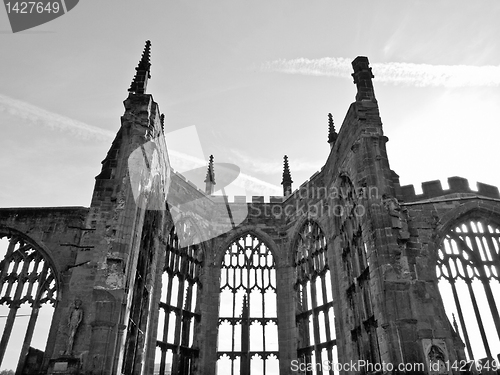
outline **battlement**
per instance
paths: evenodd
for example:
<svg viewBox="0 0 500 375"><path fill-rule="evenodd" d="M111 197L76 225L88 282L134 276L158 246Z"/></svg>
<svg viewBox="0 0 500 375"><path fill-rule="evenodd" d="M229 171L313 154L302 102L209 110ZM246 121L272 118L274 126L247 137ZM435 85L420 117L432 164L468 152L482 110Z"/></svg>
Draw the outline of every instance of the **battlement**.
<svg viewBox="0 0 500 375"><path fill-rule="evenodd" d="M282 203L286 198L282 196L243 196L245 195L237 196L211 195L207 195L204 191L200 189L193 183L180 173L175 171L172 168L172 176L173 174L194 190L200 199L203 195L204 196L210 199L215 203L234 203L238 204L249 203L255 204L274 203Z"/></svg>
<svg viewBox="0 0 500 375"><path fill-rule="evenodd" d="M455 176L456 177L449 177L448 180L449 189L443 189L440 179L421 183L423 194L416 194L414 185L409 185L401 186L401 197L404 202L413 202L426 199L434 198L457 193L474 194L486 197L500 199L500 195L498 187L478 182L477 185L477 190L471 189L468 180L464 178Z"/></svg>

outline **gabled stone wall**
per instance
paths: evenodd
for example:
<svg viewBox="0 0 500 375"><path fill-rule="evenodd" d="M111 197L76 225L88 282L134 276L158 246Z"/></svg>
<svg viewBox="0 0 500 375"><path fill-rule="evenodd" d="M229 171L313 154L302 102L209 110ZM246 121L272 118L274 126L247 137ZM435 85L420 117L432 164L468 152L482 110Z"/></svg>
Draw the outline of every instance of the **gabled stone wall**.
<svg viewBox="0 0 500 375"><path fill-rule="evenodd" d="M500 196L497 187L479 183L476 191L471 190L465 178L453 177L448 180L450 189L442 189L439 181L424 182L422 194L416 195L413 186L400 186L398 176L390 168L378 105L371 81L373 77L366 58L359 57L353 62L354 80L358 89L355 102L350 106L324 166L305 183L287 197L253 197L250 203L242 196L230 201L226 197L208 196L180 175L171 171L159 108L151 96L135 87L126 100L120 128L97 177L90 207L0 209L0 230L24 235L40 246L52 261L59 280L60 292L45 354L44 367L52 374L64 367L85 374L148 374L153 372L166 239L172 227L186 220L192 223L203 254L201 289L198 302L200 315L193 344L199 354L194 363L194 374L210 375L216 372L221 261L226 249L239 236L250 233L262 239L272 252L276 263L280 360L280 374L289 374L291 361L296 360L298 340L294 259L300 230L308 220L316 222L326 238L328 267L331 272L336 335L339 363L367 361L396 365L402 363L427 363L426 351L431 340L438 340L441 347L446 347L448 361L465 360L463 344L446 317L435 274L436 255L442 239L454 223L466 217L486 217L500 223ZM71 306L77 299L82 301L83 319L77 330L72 355L65 354L69 332L67 321ZM141 79L136 84L145 86L149 77L149 60L140 64ZM365 368L341 373L368 373ZM411 373L430 373L427 369Z"/></svg>

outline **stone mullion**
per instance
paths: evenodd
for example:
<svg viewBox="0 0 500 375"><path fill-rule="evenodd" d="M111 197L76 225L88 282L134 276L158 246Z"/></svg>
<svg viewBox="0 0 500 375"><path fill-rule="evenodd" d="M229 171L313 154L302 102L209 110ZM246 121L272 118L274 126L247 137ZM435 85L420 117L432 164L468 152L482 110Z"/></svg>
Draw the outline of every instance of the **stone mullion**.
<svg viewBox="0 0 500 375"><path fill-rule="evenodd" d="M499 260L500 256L500 235L496 233L493 235L492 233L490 239L495 242L497 245L496 249L494 245L492 248L493 249L494 249L496 255L497 261ZM497 247L499 249L499 252L496 252ZM497 269L498 271L498 268Z"/></svg>
<svg viewBox="0 0 500 375"><path fill-rule="evenodd" d="M325 273L320 276L321 281L323 300L323 305L325 305L330 301L327 301L327 293L326 288ZM325 320L326 340L329 341L331 340L330 326L329 319L326 319L327 313L327 311L324 311Z"/></svg>
<svg viewBox="0 0 500 375"><path fill-rule="evenodd" d="M236 289L235 291L236 278L237 268L233 268L233 283L231 287L231 291L233 294L233 301L232 306L233 304L232 318L236 318ZM232 340L231 351L234 352L235 350L235 327L236 325L233 320L233 323L231 324L232 336ZM231 358L231 375L234 375L234 358ZM232 253L230 256L231 264L232 262Z"/></svg>
<svg viewBox="0 0 500 375"><path fill-rule="evenodd" d="M323 310L323 316L325 323L326 339L327 343L331 341L331 333L329 317L329 312L330 308ZM327 274L322 274L321 276L321 280L323 299L323 303L324 305L331 302L327 300L326 279L325 281L326 275ZM332 349L330 346L328 349L327 347L327 352L329 363L332 364L333 362L333 358ZM331 368L328 373L333 374L333 370ZM333 308L331 308L332 310L333 312Z"/></svg>
<svg viewBox="0 0 500 375"><path fill-rule="evenodd" d="M466 326L462 310L460 302L456 288L455 281L454 279L451 279L450 282L452 289L452 291L457 309L458 314L461 325L462 331L464 335L465 343L467 347L469 354L471 360L475 359L474 358Z"/></svg>
<svg viewBox="0 0 500 375"><path fill-rule="evenodd" d="M184 315L184 311L183 310L182 327L182 335L181 346L185 347L189 347L189 339L191 326L192 316L187 314ZM186 295L186 301L184 310L190 312L191 312L192 287L191 282L188 281L188 285ZM185 374L189 369L188 362L189 364L189 358L185 355L181 354L180 371L181 374Z"/></svg>
<svg viewBox="0 0 500 375"><path fill-rule="evenodd" d="M497 333L497 334L500 339L500 319L496 303L488 280L484 278L483 278L482 282L486 295L488 302L493 318ZM481 270L482 273L485 270Z"/></svg>
<svg viewBox="0 0 500 375"><path fill-rule="evenodd" d="M135 352L134 369L135 367L134 373L141 373L143 370L144 363L147 359L146 357L147 333L148 319L149 313L149 309L151 305L151 296L150 292L147 287L147 283L144 282L141 289L141 293L140 308L138 318L138 332ZM143 274L144 279L146 275Z"/></svg>
<svg viewBox="0 0 500 375"><path fill-rule="evenodd" d="M3 334L0 343L0 365L1 365L4 357L12 330L18 308L17 304L11 304L11 305L4 328Z"/></svg>
<svg viewBox="0 0 500 375"><path fill-rule="evenodd" d="M133 346L130 355L130 374L134 374L141 371L142 363L142 352L141 348L143 347L144 339L144 334L142 323L142 316L145 310L148 310L144 308L149 299L145 297L145 292L147 293L145 276L143 272L139 272L139 280L136 281L137 288L134 292L135 296L134 297L135 315L134 313L135 334L131 342L133 342Z"/></svg>
<svg viewBox="0 0 500 375"><path fill-rule="evenodd" d="M15 278L17 279L12 278L9 280L7 286L4 296L10 296L11 292L12 292L12 288L14 284L18 279L19 281L19 277ZM17 273L17 270L19 266L20 260L18 259L13 259L5 265L8 267L13 261L14 265L14 266L12 269L11 274L13 274ZM8 268L7 267L7 272L8 270Z"/></svg>
<svg viewBox="0 0 500 375"><path fill-rule="evenodd" d="M17 279L18 281L14 297L10 304L10 308L8 316L4 327L4 331L0 343L0 366L1 366L8 344L17 312L19 307L19 303L24 285L22 281L25 277L28 269L29 263L24 261L22 270Z"/></svg>
<svg viewBox="0 0 500 375"><path fill-rule="evenodd" d="M317 312L315 310L316 306L317 308L316 287L315 283L316 277L311 282L311 291L312 313L313 320L314 340L314 344L315 348L314 348L316 355L316 364L321 362L321 352L318 348L318 344L320 344L319 323ZM323 370L319 370L319 374L323 374Z"/></svg>
<svg viewBox="0 0 500 375"><path fill-rule="evenodd" d="M5 258L6 259L13 253L16 245L17 244L19 243L19 239L14 236L13 235L10 239Z"/></svg>
<svg viewBox="0 0 500 375"><path fill-rule="evenodd" d="M21 373L24 367L27 356L33 335L39 311L40 306L39 301L45 291L45 287L46 279L49 268L46 262L44 262L44 266L40 275L39 280L39 287L32 306L32 309L25 336L16 372Z"/></svg>
<svg viewBox="0 0 500 375"><path fill-rule="evenodd" d="M0 276L0 280L3 280L4 277L7 276L9 266L11 262L11 256L14 251L16 244L18 243L17 238L13 237L11 237L9 243L6 254L3 260L2 259L3 264L3 268L1 271Z"/></svg>
<svg viewBox="0 0 500 375"><path fill-rule="evenodd" d="M183 338L181 342L181 345L188 347L189 345L189 338L190 328L191 316L186 316L185 321L186 324L183 328ZM184 310L191 312L192 291L193 285L192 283L188 281L188 285L186 295L186 301L185 305Z"/></svg>
<svg viewBox="0 0 500 375"><path fill-rule="evenodd" d="M45 273L45 276L39 275L37 275L35 270L38 268L38 263L39 265L40 258L36 259L31 259L29 263L35 262L35 264L32 272L28 279L29 283L28 289L26 293L27 296L32 294L34 283L38 281L39 285L45 281L46 275ZM42 271L42 273L46 266L45 261L44 263L44 267Z"/></svg>
<svg viewBox="0 0 500 375"><path fill-rule="evenodd" d="M178 309L175 314L176 316L175 326L174 343L173 343L177 349L176 348L176 353L173 354L172 367L172 373L177 375L178 371L180 358L179 350L178 348L180 343L180 339L182 324L182 306L184 298L184 288L185 280L181 277L179 281L178 290L177 301L176 306Z"/></svg>
<svg viewBox="0 0 500 375"><path fill-rule="evenodd" d="M308 281L302 285L302 301L303 307L302 311L307 314L303 315L303 316L302 320L304 324L304 329L305 335L304 340L304 347L306 347L310 345L310 336L308 320L309 320L308 315L306 312L309 310L308 301L308 296L307 283L311 283L311 281Z"/></svg>
<svg viewBox="0 0 500 375"><path fill-rule="evenodd" d="M168 332L170 315L170 311L164 308L165 315L164 320L163 337L162 339L164 343L167 343L168 337ZM170 302L172 291L173 275L169 273L168 276L167 294L166 299L166 305L170 306ZM165 373L166 361L166 357L167 349L161 348L162 355L161 353L160 371L160 375L164 375Z"/></svg>
<svg viewBox="0 0 500 375"><path fill-rule="evenodd" d="M495 248L493 243L494 239L492 235L493 234L487 233L487 235L485 234L484 236L486 239L490 254L492 258L492 262L491 267L495 268L495 269L497 273L497 280L499 280L500 278L500 272L498 256L496 253ZM496 239L498 245L498 241L495 237L495 241Z"/></svg>
<svg viewBox="0 0 500 375"><path fill-rule="evenodd" d="M264 272L269 271L266 269L261 269L261 273L262 287L261 293L262 313L262 318L264 318L266 314L265 303L265 298L264 298L266 291L266 289L264 289ZM263 327L262 333L263 345L263 351L265 351L265 333L264 324ZM262 360L265 362L265 359Z"/></svg>
<svg viewBox="0 0 500 375"><path fill-rule="evenodd" d="M497 333L500 339L500 319L498 310L492 291L490 286L489 281L484 273L484 269L481 268L480 271L483 275L482 282L487 298L493 318ZM489 252L491 258L494 259L493 254L494 256L494 248L492 244L490 236L486 236L489 249L483 249ZM484 248L484 244L481 240L481 243ZM495 267L497 266L493 265Z"/></svg>
<svg viewBox="0 0 500 375"><path fill-rule="evenodd" d="M476 317L478 325L482 339L488 358L492 358L492 356L491 352L485 332L484 327L478 306L472 286L472 283L470 279L465 281L466 282L471 299Z"/></svg>
<svg viewBox="0 0 500 375"><path fill-rule="evenodd" d="M204 339L201 343L200 350L200 357L197 375L215 375L217 359L217 347L216 347L218 332L218 309L220 297L220 274L221 270L220 266L208 263L205 267L203 286L204 291L201 309L203 312L202 316L200 333Z"/></svg>
<svg viewBox="0 0 500 375"><path fill-rule="evenodd" d="M21 374L25 363L33 335L40 307L36 301L34 305L33 305L24 340L21 352L19 359L17 368L16 373Z"/></svg>
<svg viewBox="0 0 500 375"><path fill-rule="evenodd" d="M310 330L309 319L315 319L309 315L313 315L312 306L309 306L308 301L309 292L306 284L311 283L311 280L305 280L302 278L297 281L299 281L299 288L301 288L302 295L300 297L301 304L300 333L302 340L302 349L310 346ZM302 239L299 244L297 249L294 251L300 251L300 259L299 264L296 265L296 269L299 269L299 278L306 273L301 272L303 267L309 266L309 253L310 249L305 245L304 237L307 237L308 233L304 235L300 234ZM305 366L312 362L312 354L305 352L303 355ZM310 228L307 226L306 230Z"/></svg>
<svg viewBox="0 0 500 375"><path fill-rule="evenodd" d="M490 287L489 282L484 272L483 266L485 266L485 261L481 260L481 264L477 265L479 272L481 276L480 279L483 285L494 322L496 328L497 334L500 339L500 319L497 307ZM479 237L477 233L472 233L473 234L468 236L470 237L474 253L480 254L480 250L476 240ZM486 253L487 249L483 249L485 259L488 258ZM472 232L470 221L467 225L468 229ZM462 241L462 246L467 246ZM485 339L483 336L483 341Z"/></svg>
<svg viewBox="0 0 500 375"><path fill-rule="evenodd" d="M330 320L329 318L330 310L333 315L333 306L329 308L324 312L325 318L325 325L329 328L325 328L327 329L327 340L331 342L330 324ZM333 357L333 346L330 346L327 350L327 354L330 366L331 365L332 365L334 360ZM331 375L335 374L333 368L329 368L329 374Z"/></svg>

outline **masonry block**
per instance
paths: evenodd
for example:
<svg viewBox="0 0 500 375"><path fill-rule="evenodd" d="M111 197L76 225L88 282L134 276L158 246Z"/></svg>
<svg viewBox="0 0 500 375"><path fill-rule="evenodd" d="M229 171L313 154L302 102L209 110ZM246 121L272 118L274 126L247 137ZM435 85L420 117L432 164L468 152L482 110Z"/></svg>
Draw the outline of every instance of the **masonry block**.
<svg viewBox="0 0 500 375"><path fill-rule="evenodd" d="M448 178L448 183L451 191L454 192L462 192L466 193L471 191L470 189L468 180L464 178L460 177L452 177Z"/></svg>
<svg viewBox="0 0 500 375"><path fill-rule="evenodd" d="M442 194L443 191L441 183L439 180L433 180L435 181L430 181L422 183L422 188L424 196L436 196L440 194Z"/></svg>

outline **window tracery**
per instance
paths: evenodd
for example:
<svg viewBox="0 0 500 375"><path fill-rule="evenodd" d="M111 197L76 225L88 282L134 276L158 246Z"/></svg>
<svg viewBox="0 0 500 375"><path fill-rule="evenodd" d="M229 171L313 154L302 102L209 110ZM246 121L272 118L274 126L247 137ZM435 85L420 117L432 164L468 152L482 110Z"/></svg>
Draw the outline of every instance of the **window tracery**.
<svg viewBox="0 0 500 375"><path fill-rule="evenodd" d="M446 235L438 252L436 271L442 298L451 323L465 344L469 359L496 358L500 351L500 320L498 310L500 302L500 257L499 253L500 243L500 227L483 219L466 220L457 225Z"/></svg>
<svg viewBox="0 0 500 375"><path fill-rule="evenodd" d="M343 207L338 221L342 252L343 269L347 277L349 285L346 291L348 302L350 309L351 333L352 341L356 344L358 358L375 364L380 362L380 355L376 330L377 324L374 316L370 284L370 267L367 248L363 238L363 232L360 220L365 211L364 207L360 204L356 189L347 176L342 176L339 188L339 206Z"/></svg>
<svg viewBox="0 0 500 375"><path fill-rule="evenodd" d="M0 344L0 366L5 358L6 352L9 348L9 342L13 332L13 327L21 316L30 317L27 322L23 345L20 349L18 368L19 372L23 369L34 334L41 327L35 326L43 306L48 304L54 307L57 301L58 285L54 272L49 261L35 243L15 234L0 233L0 245L6 245L6 249L0 249L0 295L0 305L3 311L7 313ZM28 305L31 309L30 314L19 314L19 310ZM44 327L47 331L48 335L48 327Z"/></svg>
<svg viewBox="0 0 500 375"><path fill-rule="evenodd" d="M327 259L327 246L325 237L318 224L312 221L307 221L302 228L297 241L294 262L296 274L295 288L297 292L297 312L296 319L299 333L298 350L298 358L302 368L313 368L314 370L306 373L323 373L320 369L322 363L328 363L332 364L337 362L337 357L332 288L332 281ZM333 375L334 370L324 370Z"/></svg>
<svg viewBox="0 0 500 375"><path fill-rule="evenodd" d="M183 246L180 244L191 244L197 241L181 241L180 236L193 236L193 226L188 222L178 223L171 231L167 239L164 268L162 279L162 295L159 308L160 308L158 331L156 362L160 364L159 374L191 374L193 370L193 360L198 354L198 350L193 347L194 334L200 319L199 307L197 303L199 290L201 289L201 277L203 258L202 248L198 245Z"/></svg>
<svg viewBox="0 0 500 375"><path fill-rule="evenodd" d="M278 348L276 278L275 264L272 253L266 244L253 234L247 233L234 241L226 250L221 268L218 351L217 374L243 375L252 373L272 375L279 372L278 363Z"/></svg>

